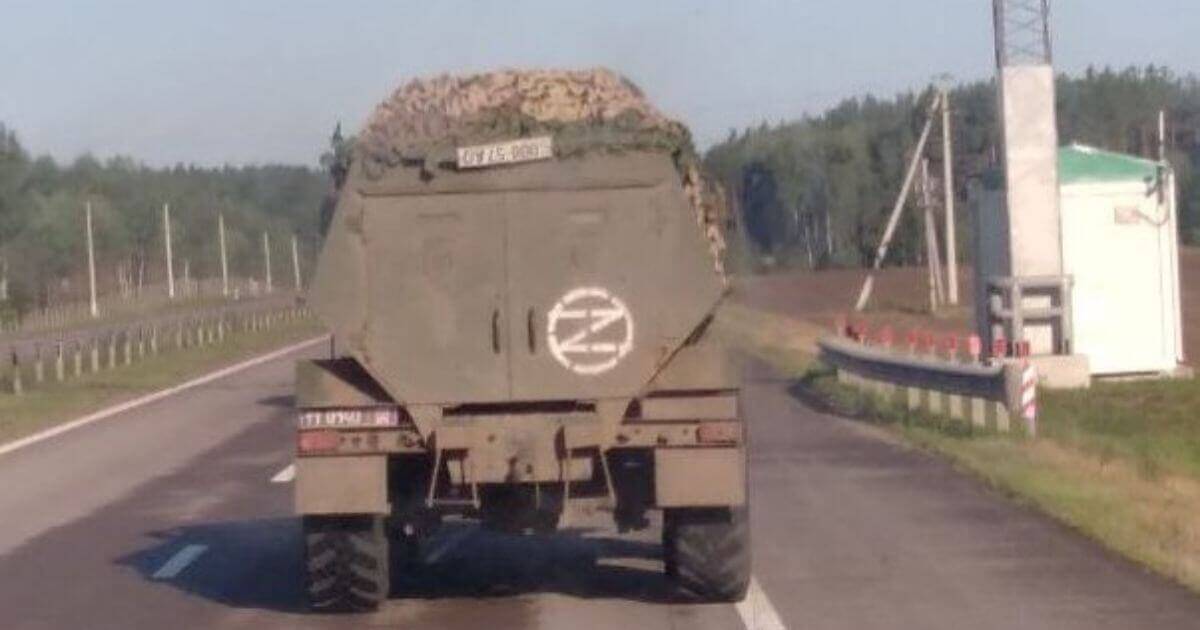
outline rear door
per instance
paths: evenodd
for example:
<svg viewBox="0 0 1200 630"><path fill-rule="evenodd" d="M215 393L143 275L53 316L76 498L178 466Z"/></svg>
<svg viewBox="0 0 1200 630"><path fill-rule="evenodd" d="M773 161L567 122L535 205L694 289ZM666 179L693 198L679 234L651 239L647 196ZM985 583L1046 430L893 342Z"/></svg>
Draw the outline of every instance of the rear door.
<svg viewBox="0 0 1200 630"><path fill-rule="evenodd" d="M694 218L678 188L665 182L655 186L567 191L513 192L506 194L508 257L508 335L511 341L511 390L513 400L582 399L632 395L652 376L656 369L695 327L720 290Z"/></svg>
<svg viewBox="0 0 1200 630"><path fill-rule="evenodd" d="M368 289L367 362L373 374L408 403L446 403L505 400L509 397L507 324L504 310L506 229L502 194L463 194L368 198L364 220Z"/></svg>

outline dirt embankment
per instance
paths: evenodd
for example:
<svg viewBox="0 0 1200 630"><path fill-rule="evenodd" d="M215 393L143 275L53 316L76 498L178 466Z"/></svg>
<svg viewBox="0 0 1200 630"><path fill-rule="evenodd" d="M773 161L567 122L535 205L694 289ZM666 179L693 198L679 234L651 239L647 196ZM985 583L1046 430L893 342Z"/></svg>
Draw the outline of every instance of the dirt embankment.
<svg viewBox="0 0 1200 630"><path fill-rule="evenodd" d="M853 307L866 275L866 269L833 269L816 272L781 273L761 276L742 276L735 280L734 301L747 307L787 316L814 324L825 330L831 330L837 317L853 314ZM930 330L938 334L969 334L973 327L970 303L973 289L969 269L960 272L960 306L942 309L937 315L929 314L929 292L925 270L913 268L890 268L877 272L872 300L866 312L852 315L854 320L866 322L873 330L885 324L892 326L901 335L908 329Z"/></svg>
<svg viewBox="0 0 1200 630"><path fill-rule="evenodd" d="M851 313L866 274L864 269L834 269L810 273L792 272L758 276L742 276L735 279L734 301L744 306L806 321L830 331L837 317ZM937 315L929 314L928 281L924 268L888 268L877 273L873 298L867 311L853 317L866 322L873 330L887 323L901 334L908 329L930 330L938 334L970 334L974 328L972 306L973 285L971 269L965 268L960 271L960 307L942 309ZM1200 247L1180 248L1180 262L1185 358L1189 364L1200 358Z"/></svg>

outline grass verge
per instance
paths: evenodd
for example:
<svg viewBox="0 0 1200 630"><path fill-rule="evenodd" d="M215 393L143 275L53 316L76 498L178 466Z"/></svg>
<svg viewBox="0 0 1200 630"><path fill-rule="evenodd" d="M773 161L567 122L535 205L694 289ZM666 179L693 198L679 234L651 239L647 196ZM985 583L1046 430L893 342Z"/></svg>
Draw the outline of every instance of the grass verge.
<svg viewBox="0 0 1200 630"><path fill-rule="evenodd" d="M318 334L322 329L311 319L281 323L271 329L254 332L239 332L228 335L223 343L181 350L170 350L115 369L85 374L79 377L30 389L20 396L5 393L0 395L0 443L14 440L107 406L174 385L200 375L245 359Z"/></svg>
<svg viewBox="0 0 1200 630"><path fill-rule="evenodd" d="M723 339L726 344L749 354L767 363L784 374L797 374L811 366L815 360L816 342L822 330L814 324L726 301L716 313L711 329Z"/></svg>
<svg viewBox="0 0 1200 630"><path fill-rule="evenodd" d="M801 343L780 343L779 336L788 337L789 319L743 311L724 319L729 341L799 380L796 390L811 403L833 413L878 424L908 442L944 456L1006 494L1034 506L1114 550L1200 593L1200 425L1194 410L1200 408L1200 384L1197 380L1102 383L1083 391L1040 392L1039 438L1031 441L1020 436L971 431L969 425L915 414L838 383L832 372L813 360L811 348L806 354ZM794 339L806 339L811 333L810 327L792 327Z"/></svg>

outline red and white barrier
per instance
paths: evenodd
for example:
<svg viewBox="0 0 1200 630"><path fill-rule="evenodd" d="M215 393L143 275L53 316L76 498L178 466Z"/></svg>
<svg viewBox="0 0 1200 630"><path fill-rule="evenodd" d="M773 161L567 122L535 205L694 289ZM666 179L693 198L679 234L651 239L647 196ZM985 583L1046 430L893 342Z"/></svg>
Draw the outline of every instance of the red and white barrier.
<svg viewBox="0 0 1200 630"><path fill-rule="evenodd" d="M1022 417L1025 423L1027 432L1031 437L1036 436L1037 404L1037 390L1038 378L1036 366L1026 359L1022 362L1022 372L1020 398Z"/></svg>

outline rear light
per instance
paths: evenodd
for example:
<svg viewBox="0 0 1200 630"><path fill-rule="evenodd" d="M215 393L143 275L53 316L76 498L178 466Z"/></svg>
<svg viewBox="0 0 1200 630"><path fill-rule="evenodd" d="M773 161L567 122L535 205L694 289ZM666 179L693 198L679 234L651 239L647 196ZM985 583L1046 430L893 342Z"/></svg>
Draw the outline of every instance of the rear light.
<svg viewBox="0 0 1200 630"><path fill-rule="evenodd" d="M696 430L696 436L698 444L735 444L740 441L741 433L741 427L740 423L734 422L706 422L699 425Z"/></svg>
<svg viewBox="0 0 1200 630"><path fill-rule="evenodd" d="M326 452L336 450L340 443L340 435L335 431L302 431L298 433L298 443L297 441L298 452L305 453Z"/></svg>

